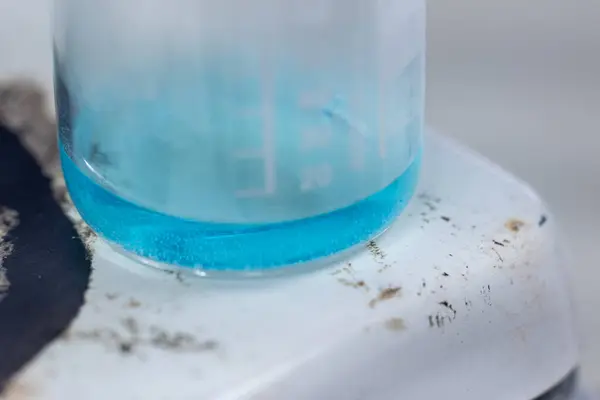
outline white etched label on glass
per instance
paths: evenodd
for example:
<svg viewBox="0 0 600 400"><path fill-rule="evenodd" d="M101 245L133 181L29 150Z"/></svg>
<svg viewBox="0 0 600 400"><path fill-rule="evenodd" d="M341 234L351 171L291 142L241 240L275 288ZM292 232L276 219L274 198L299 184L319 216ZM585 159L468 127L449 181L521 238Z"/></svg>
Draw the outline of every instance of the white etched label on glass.
<svg viewBox="0 0 600 400"><path fill-rule="evenodd" d="M300 171L300 189L304 192L325 188L331 184L333 177L333 170L331 165L325 163L323 164L305 167Z"/></svg>

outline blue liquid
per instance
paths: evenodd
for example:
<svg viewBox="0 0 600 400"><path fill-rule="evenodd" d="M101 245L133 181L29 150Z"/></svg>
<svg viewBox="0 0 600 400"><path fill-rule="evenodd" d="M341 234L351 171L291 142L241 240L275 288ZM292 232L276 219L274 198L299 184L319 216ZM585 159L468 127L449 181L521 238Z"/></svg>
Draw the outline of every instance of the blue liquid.
<svg viewBox="0 0 600 400"><path fill-rule="evenodd" d="M415 190L421 157L416 158L400 177L387 187L371 196L345 208L313 217L282 223L256 224L231 224L209 223L179 218L141 207L118 196L105 188L82 172L68 155L62 142L61 155L65 178L73 201L84 219L97 233L131 253L153 261L178 266L211 270L245 271L287 266L328 256L368 240L382 231L406 205Z"/></svg>
<svg viewBox="0 0 600 400"><path fill-rule="evenodd" d="M277 66L264 85L260 65L242 56L242 63L216 53L199 64L180 60L127 75L128 68L114 68L121 73L101 79L78 68L79 63L70 64L71 71L56 63L56 94L63 169L72 200L85 220L97 233L132 256L163 264L212 271L247 271L273 269L327 257L368 240L384 230L414 194L420 163L420 136L422 129L422 57L418 55L381 91L375 64L332 75L333 68L304 70L286 64Z"/></svg>

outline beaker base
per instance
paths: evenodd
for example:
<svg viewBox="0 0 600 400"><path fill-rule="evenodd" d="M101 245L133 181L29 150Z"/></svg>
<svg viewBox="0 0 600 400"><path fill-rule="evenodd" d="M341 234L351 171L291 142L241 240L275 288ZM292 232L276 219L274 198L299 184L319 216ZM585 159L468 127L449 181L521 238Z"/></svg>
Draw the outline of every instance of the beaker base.
<svg viewBox="0 0 600 400"><path fill-rule="evenodd" d="M80 170L65 152L61 149L64 173L71 197L79 212L92 229L123 254L143 264L163 269L190 271L202 277L223 272L247 275L286 272L309 262L318 265L320 260L328 260L380 234L404 208L414 193L421 159L416 158L406 171L390 185L371 196L348 207L318 216L284 223L242 225L209 223L178 218L138 206L116 195L95 182Z"/></svg>

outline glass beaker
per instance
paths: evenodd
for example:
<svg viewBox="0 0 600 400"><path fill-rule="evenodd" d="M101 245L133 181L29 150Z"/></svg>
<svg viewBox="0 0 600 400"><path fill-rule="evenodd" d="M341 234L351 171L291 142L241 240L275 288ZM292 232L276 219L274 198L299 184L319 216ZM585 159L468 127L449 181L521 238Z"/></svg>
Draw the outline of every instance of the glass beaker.
<svg viewBox="0 0 600 400"><path fill-rule="evenodd" d="M201 271L262 271L325 257L364 242L381 232L403 208L414 192L420 163L424 100L424 0L144 0L56 0L54 49L55 59L55 84L62 163L71 198L86 222L103 238L136 259L160 266L195 268Z"/></svg>

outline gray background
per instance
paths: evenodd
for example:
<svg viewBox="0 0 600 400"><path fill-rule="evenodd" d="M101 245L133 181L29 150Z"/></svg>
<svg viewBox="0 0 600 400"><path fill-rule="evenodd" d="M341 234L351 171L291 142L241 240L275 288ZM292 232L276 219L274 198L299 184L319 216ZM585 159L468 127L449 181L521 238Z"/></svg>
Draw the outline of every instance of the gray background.
<svg viewBox="0 0 600 400"><path fill-rule="evenodd" d="M429 0L429 41L428 118L430 124L462 140L532 184L544 197L556 214L574 251L575 261L571 273L583 343L584 372L586 380L598 392L600 388L600 125L600 0Z"/></svg>
<svg viewBox="0 0 600 400"><path fill-rule="evenodd" d="M458 138L531 183L549 203L563 226L574 252L575 260L571 272L583 343L584 376L588 384L600 392L600 274L599 263L600 235L597 230L600 225L600 136L598 132L598 113L600 99L600 0L429 0L428 122L439 130ZM50 0L0 0L0 79L22 75L36 78L47 87L51 88L50 19Z"/></svg>

